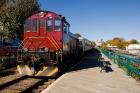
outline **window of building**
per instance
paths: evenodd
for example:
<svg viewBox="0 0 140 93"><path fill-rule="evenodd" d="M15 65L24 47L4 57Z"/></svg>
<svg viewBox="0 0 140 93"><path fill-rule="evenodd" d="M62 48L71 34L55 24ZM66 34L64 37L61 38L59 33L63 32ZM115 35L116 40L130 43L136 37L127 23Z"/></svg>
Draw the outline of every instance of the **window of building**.
<svg viewBox="0 0 140 93"><path fill-rule="evenodd" d="M60 31L61 23L60 19L59 18L55 18L55 29L54 27L55 31Z"/></svg>
<svg viewBox="0 0 140 93"><path fill-rule="evenodd" d="M46 27L47 25L46 30L47 31L52 31L52 18L50 17L48 17L46 21Z"/></svg>
<svg viewBox="0 0 140 93"><path fill-rule="evenodd" d="M40 28L44 27L44 20L42 19L40 19Z"/></svg>
<svg viewBox="0 0 140 93"><path fill-rule="evenodd" d="M33 32L37 32L37 19L33 19Z"/></svg>
<svg viewBox="0 0 140 93"><path fill-rule="evenodd" d="M30 20L28 18L25 22L25 30L26 32L30 32Z"/></svg>

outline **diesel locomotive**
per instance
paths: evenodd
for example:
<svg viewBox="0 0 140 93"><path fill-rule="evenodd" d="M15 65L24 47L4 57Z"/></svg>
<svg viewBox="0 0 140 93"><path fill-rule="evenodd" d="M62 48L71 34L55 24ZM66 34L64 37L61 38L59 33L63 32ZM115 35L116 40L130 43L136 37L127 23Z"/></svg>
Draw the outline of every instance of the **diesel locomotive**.
<svg viewBox="0 0 140 93"><path fill-rule="evenodd" d="M20 75L21 74L31 75L40 76L54 76L65 69L66 67L72 65L75 59L76 59L81 55L92 48L91 42L85 38L76 36L76 35L70 32L70 25L66 20L66 18L53 12L47 11L39 11L31 16L25 20L24 29L24 34L23 45L19 46L17 53L17 60L18 62L17 69Z"/></svg>

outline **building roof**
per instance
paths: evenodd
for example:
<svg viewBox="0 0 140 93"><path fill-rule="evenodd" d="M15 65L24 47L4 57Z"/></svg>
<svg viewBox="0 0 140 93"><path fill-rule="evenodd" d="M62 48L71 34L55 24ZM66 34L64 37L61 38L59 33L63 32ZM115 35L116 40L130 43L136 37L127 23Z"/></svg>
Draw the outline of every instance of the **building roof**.
<svg viewBox="0 0 140 93"><path fill-rule="evenodd" d="M140 49L140 44L131 44L129 45L127 45L129 46L125 48L127 49Z"/></svg>

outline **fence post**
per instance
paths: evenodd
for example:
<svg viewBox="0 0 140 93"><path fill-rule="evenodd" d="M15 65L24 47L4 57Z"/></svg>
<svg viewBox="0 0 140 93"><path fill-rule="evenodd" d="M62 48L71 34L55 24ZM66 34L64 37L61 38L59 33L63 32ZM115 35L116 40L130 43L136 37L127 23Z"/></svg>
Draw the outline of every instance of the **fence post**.
<svg viewBox="0 0 140 93"><path fill-rule="evenodd" d="M118 61L117 59L118 63L118 66L120 69L121 65L121 61L120 63L121 59L119 54L118 57Z"/></svg>
<svg viewBox="0 0 140 93"><path fill-rule="evenodd" d="M126 59L126 66L125 66L127 70L126 72L129 77L131 73L130 74L129 67L129 63L127 57Z"/></svg>
<svg viewBox="0 0 140 93"><path fill-rule="evenodd" d="M110 52L108 50L108 57L110 60Z"/></svg>
<svg viewBox="0 0 140 93"><path fill-rule="evenodd" d="M114 64L115 62L115 56L116 58L115 54L115 52L113 56L114 58Z"/></svg>

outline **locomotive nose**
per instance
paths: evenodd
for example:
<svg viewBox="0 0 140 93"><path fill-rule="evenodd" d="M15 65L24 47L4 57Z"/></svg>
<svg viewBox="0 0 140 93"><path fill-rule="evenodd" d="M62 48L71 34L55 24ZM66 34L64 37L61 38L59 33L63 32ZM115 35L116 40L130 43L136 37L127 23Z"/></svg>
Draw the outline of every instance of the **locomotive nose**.
<svg viewBox="0 0 140 93"><path fill-rule="evenodd" d="M20 75L27 75L34 76L32 75L39 76L55 76L58 72L58 67L54 66L43 66L43 68L37 71L34 71L36 70L32 67L28 67L30 66L22 64L17 66L17 70Z"/></svg>

